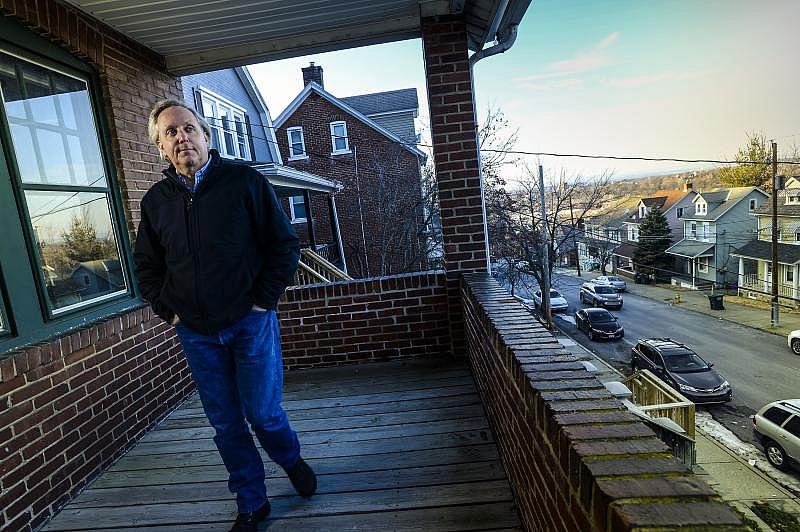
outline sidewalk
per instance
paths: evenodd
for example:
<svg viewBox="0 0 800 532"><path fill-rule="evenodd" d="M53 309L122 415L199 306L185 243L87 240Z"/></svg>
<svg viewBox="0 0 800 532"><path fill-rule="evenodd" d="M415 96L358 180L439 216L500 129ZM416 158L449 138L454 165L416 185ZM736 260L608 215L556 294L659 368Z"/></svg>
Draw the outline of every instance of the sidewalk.
<svg viewBox="0 0 800 532"><path fill-rule="evenodd" d="M702 427L697 426L695 435L697 464L695 472L709 484L722 498L761 526L761 530L766 531L772 530L765 524L749 509L754 502L767 502L772 506L800 517L800 499L765 473L752 467L746 460L704 431ZM597 368L596 375L601 382L620 380L621 374L607 363L562 333L557 338L564 348L585 363L590 363Z"/></svg>

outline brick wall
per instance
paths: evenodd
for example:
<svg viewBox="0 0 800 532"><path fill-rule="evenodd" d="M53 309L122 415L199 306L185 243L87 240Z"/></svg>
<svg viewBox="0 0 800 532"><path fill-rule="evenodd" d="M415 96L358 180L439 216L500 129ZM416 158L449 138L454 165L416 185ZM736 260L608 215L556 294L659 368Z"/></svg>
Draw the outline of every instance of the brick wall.
<svg viewBox="0 0 800 532"><path fill-rule="evenodd" d="M448 355L450 343L447 318L447 304L444 273L417 273L378 278L292 288L287 291L279 306L284 363L288 369L294 369L379 361L401 358Z"/></svg>
<svg viewBox="0 0 800 532"><path fill-rule="evenodd" d="M427 269L423 261L404 260L408 253L418 247L418 239L398 240L398 236L406 232L400 228L408 227L411 235L420 235L422 230L420 163L414 154L392 142L389 138L312 92L290 117L277 129L276 136L285 164L341 183L345 186L335 197L342 239L350 275L360 278ZM345 120L352 153L332 156L330 122ZM308 159L289 162L287 128L302 126ZM314 220L329 221L327 202L312 199ZM362 235L366 237L367 257L364 256L364 239ZM381 252L388 254L382 267Z"/></svg>
<svg viewBox="0 0 800 532"><path fill-rule="evenodd" d="M0 529L17 532L36 528L191 391L192 383L172 330L146 308L138 308L0 358ZM0 16L8 17L67 50L94 67L98 74L111 145L129 233L133 238L140 216L139 202L148 188L159 179L162 165L147 138L146 121L151 105L158 99L181 96L180 80L166 74L160 57L65 4L47 0L28 2L0 0Z"/></svg>
<svg viewBox="0 0 800 532"><path fill-rule="evenodd" d="M479 171L479 159L476 140L476 121L468 56L466 25L462 15L422 18L423 46L436 176L438 186L445 268L448 273L451 331L454 353L460 354L464 352L463 318L459 293L460 275L466 272L486 271L487 265L483 194Z"/></svg>
<svg viewBox="0 0 800 532"><path fill-rule="evenodd" d="M618 401L515 300L487 274L467 274L462 285L469 361L526 530L597 530L668 529L706 526L710 529L743 530L739 516L721 500L706 483L671 456L667 447Z"/></svg>

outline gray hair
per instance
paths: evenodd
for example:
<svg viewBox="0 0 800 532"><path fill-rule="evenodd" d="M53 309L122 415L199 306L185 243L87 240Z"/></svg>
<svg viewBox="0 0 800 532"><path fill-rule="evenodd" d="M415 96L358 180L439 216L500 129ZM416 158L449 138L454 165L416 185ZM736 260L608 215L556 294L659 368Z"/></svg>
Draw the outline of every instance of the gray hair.
<svg viewBox="0 0 800 532"><path fill-rule="evenodd" d="M159 135L157 125L157 121L160 114L165 110L172 107L182 107L188 110L195 117L201 128L208 138L211 139L211 129L209 124L203 117L198 114L196 110L180 100L172 99L164 99L155 104L149 115L148 126L148 134L152 143L158 145L158 139Z"/></svg>

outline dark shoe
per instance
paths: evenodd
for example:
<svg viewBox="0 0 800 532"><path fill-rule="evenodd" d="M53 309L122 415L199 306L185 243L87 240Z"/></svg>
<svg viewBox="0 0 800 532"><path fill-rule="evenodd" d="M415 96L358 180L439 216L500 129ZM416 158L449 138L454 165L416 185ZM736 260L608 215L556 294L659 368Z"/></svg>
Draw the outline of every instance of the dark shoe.
<svg viewBox="0 0 800 532"><path fill-rule="evenodd" d="M235 522L230 532L256 532L258 523L264 520L269 515L271 508L269 501L266 501L264 505L255 511L250 513L239 513Z"/></svg>
<svg viewBox="0 0 800 532"><path fill-rule="evenodd" d="M303 497L310 497L316 493L317 487L317 481L315 473L310 467L302 458L298 458L297 463L291 468L286 471L297 493Z"/></svg>

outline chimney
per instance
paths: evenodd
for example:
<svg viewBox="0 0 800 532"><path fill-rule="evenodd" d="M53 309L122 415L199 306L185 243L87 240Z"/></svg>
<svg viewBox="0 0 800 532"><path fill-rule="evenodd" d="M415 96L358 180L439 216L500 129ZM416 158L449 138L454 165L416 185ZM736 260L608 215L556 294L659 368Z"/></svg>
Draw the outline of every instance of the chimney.
<svg viewBox="0 0 800 532"><path fill-rule="evenodd" d="M686 180L684 183L683 188L683 192L688 192L693 190L693 185L692 181Z"/></svg>
<svg viewBox="0 0 800 532"><path fill-rule="evenodd" d="M320 66L315 66L314 62L310 62L310 66L301 69L303 76L304 87L313 81L313 82L317 83L320 87L324 87L323 80L323 68Z"/></svg>

